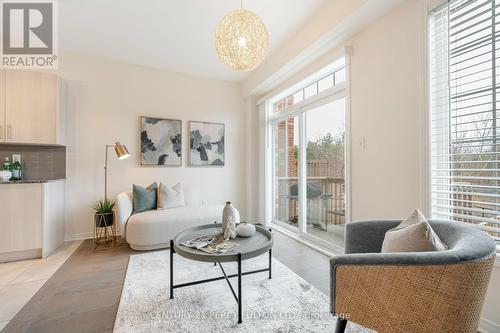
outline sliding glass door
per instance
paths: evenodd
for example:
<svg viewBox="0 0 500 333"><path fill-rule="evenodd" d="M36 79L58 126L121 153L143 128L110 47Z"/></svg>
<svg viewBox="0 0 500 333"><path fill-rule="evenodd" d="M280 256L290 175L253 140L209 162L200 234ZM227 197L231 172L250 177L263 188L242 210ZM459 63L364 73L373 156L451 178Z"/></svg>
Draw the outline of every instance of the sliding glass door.
<svg viewBox="0 0 500 333"><path fill-rule="evenodd" d="M346 102L344 90L337 90L330 95L326 95L309 103L300 103L297 107L289 108L290 112L276 115L276 119L271 122L272 154L272 179L273 197L272 202L273 220L276 225L319 244L333 248L342 247L346 212L345 178L346 162Z"/></svg>
<svg viewBox="0 0 500 333"><path fill-rule="evenodd" d="M305 171L304 175L306 186L306 233L323 241L334 244L343 245L343 225L345 221L345 140L346 127L345 98L341 97L335 100L307 110L304 117L305 125Z"/></svg>

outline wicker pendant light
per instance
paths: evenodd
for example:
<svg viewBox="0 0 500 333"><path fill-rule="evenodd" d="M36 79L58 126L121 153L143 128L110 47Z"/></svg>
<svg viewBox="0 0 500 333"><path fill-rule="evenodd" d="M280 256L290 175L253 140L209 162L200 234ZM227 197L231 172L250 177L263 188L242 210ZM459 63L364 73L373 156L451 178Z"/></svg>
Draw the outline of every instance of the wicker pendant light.
<svg viewBox="0 0 500 333"><path fill-rule="evenodd" d="M218 24L215 35L215 45L217 53L222 62L237 71L247 71L253 69L262 62L266 54L269 42L267 29L261 19L253 12L244 9L241 2L241 9L233 11L224 16Z"/></svg>

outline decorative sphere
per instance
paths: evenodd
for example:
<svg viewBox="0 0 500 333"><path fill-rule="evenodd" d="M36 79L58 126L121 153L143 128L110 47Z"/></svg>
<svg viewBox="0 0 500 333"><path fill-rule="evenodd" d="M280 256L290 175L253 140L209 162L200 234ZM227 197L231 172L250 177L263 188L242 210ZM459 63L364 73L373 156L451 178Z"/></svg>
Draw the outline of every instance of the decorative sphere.
<svg viewBox="0 0 500 333"><path fill-rule="evenodd" d="M242 222L236 227L236 231L237 233L240 237L249 237L254 235L256 231L256 230L255 226L246 222Z"/></svg>
<svg viewBox="0 0 500 333"><path fill-rule="evenodd" d="M241 9L230 12L222 18L217 27L215 35L215 45L217 53L221 61L233 69L239 71L247 71L252 69L259 65L263 60L267 52L269 41L267 29L262 21L257 15L250 11Z"/></svg>

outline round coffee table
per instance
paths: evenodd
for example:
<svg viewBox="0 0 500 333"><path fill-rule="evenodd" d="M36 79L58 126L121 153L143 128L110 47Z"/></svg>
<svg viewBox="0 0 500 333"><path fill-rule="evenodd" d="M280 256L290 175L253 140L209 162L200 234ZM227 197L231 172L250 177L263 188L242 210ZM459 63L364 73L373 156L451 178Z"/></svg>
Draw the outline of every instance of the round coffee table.
<svg viewBox="0 0 500 333"><path fill-rule="evenodd" d="M170 299L173 299L173 289L221 280L226 280L235 299L238 304L238 323L242 323L242 285L241 280L243 275L255 274L256 273L267 272L270 280L272 276L272 255L273 237L270 230L260 226L256 226L256 233L251 237L237 237L228 241L239 245L236 248L223 254L212 254L199 250L187 247L181 244L187 241L200 236L215 236L221 234L222 228L222 224L209 224L188 229L177 235L174 239L170 241ZM184 283L175 285L174 282L173 257L174 253L195 261L212 262L220 267L223 276ZM245 272L241 271L241 261L259 256L267 252L269 255L269 267ZM238 266L238 274L227 275L221 263L225 262L237 262ZM229 279L234 277L238 277L238 292L237 295Z"/></svg>

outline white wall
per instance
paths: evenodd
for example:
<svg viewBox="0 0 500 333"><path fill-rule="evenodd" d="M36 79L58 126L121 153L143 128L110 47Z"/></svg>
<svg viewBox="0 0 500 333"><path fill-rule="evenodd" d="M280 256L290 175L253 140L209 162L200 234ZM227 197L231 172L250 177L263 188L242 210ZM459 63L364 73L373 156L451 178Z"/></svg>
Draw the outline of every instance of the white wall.
<svg viewBox="0 0 500 333"><path fill-rule="evenodd" d="M63 80L66 89L67 127L68 138L66 207L67 215L66 234L67 238L86 236L92 231L92 218L89 203L103 197L103 182L104 144L112 144L117 140L126 145L132 156L128 159L119 162L111 149L108 173L108 192L110 197L122 191L131 190L133 184L148 185L154 181L163 182L173 185L179 181L189 187L198 189L202 199L208 202L222 203L231 199L245 217L245 186L244 107L239 84L213 80L88 57L62 53L58 73ZM183 120L183 167L139 167L139 115ZM226 124L226 167L188 167L188 120L222 122Z"/></svg>
<svg viewBox="0 0 500 333"><path fill-rule="evenodd" d="M350 42L354 53L351 59L351 152L352 220L380 218L400 218L408 215L414 207L423 208L420 195L422 161L421 146L422 141L421 118L425 111L425 103L420 102L425 96L421 86L422 76L425 71L420 60L425 55L421 50L419 30L421 6L415 0L399 7L352 38Z"/></svg>
<svg viewBox="0 0 500 333"><path fill-rule="evenodd" d="M426 144L425 122L428 110L426 96L427 65L426 22L428 3L435 3L435 0L408 0L344 42L338 45L319 59L302 69L273 89L273 93L282 90L331 62L341 54L344 45L352 46L353 52L351 59L351 199L353 220L384 218L402 218L408 215L414 207L426 210L425 158ZM481 328L488 328L493 332L500 332L500 268L497 263L494 270L482 315ZM258 135L258 123L254 122L254 136ZM247 83L257 87L260 83L252 81ZM264 73L258 73L264 82ZM310 44L314 43L315 39L311 39ZM333 21L331 28L336 27Z"/></svg>

